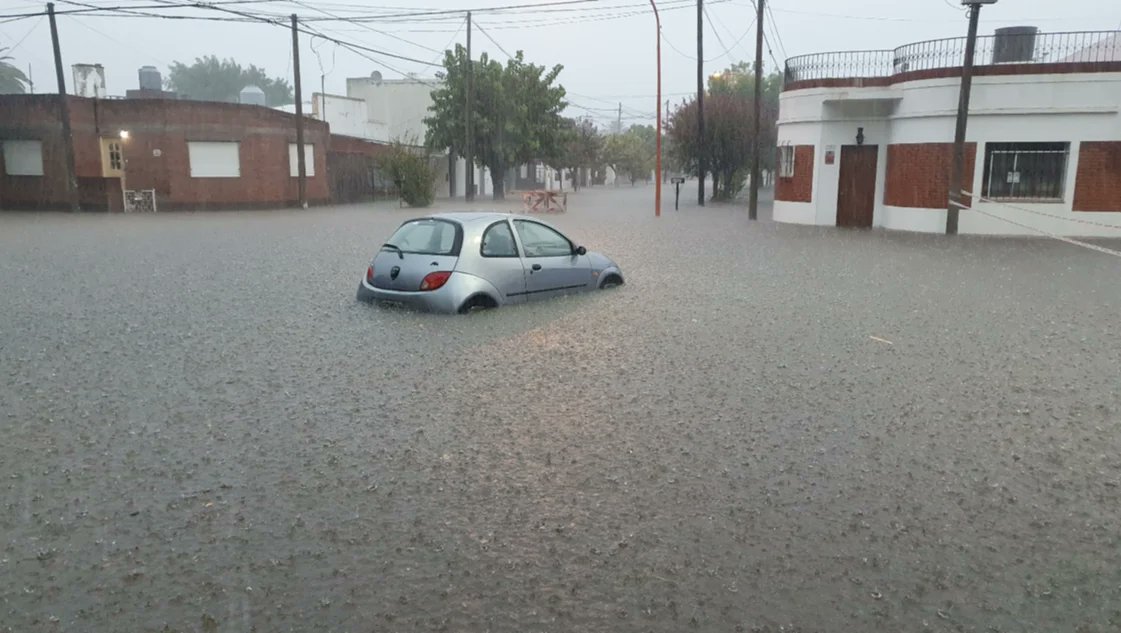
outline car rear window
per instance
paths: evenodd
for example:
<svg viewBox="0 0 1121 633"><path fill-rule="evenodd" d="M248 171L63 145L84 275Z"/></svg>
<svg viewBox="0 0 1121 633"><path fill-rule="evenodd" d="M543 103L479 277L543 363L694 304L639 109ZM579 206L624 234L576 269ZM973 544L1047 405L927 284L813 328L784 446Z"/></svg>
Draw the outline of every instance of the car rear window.
<svg viewBox="0 0 1121 633"><path fill-rule="evenodd" d="M407 221L393 234L388 243L398 247L405 253L411 253L435 255L458 255L462 238L462 233L459 225L449 221L429 218Z"/></svg>

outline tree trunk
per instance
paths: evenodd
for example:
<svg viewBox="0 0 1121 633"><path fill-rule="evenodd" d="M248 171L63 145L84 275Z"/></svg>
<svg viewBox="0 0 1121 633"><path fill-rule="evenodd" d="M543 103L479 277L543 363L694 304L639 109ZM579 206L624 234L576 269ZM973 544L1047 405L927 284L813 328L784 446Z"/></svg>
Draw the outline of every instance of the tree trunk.
<svg viewBox="0 0 1121 633"><path fill-rule="evenodd" d="M493 200L500 201L505 200L505 184L504 180L505 174L505 170L501 168L492 167L490 172L492 184Z"/></svg>
<svg viewBox="0 0 1121 633"><path fill-rule="evenodd" d="M712 183L713 189L712 200L716 200L719 199L720 186L720 173L716 171L712 171Z"/></svg>

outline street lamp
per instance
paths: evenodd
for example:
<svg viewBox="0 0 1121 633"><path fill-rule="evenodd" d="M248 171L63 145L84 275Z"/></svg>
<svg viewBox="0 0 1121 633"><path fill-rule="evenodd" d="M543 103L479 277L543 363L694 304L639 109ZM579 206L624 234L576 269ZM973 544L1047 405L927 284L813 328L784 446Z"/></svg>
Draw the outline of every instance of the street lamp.
<svg viewBox="0 0 1121 633"><path fill-rule="evenodd" d="M660 20L655 0L650 0L656 22L657 54L657 100L655 105L656 117L656 162L655 183L656 187L655 194L655 216L660 217L662 185L661 175L662 169L662 140L661 81L661 73Z"/></svg>
<svg viewBox="0 0 1121 633"><path fill-rule="evenodd" d="M964 177L964 161L965 143L977 33L981 6L995 4L998 0L962 0L961 4L970 7L969 24L965 53L962 68L961 83L955 131L952 166L948 196L947 218L945 231L947 235L957 234L958 230L959 210L962 206L961 202Z"/></svg>

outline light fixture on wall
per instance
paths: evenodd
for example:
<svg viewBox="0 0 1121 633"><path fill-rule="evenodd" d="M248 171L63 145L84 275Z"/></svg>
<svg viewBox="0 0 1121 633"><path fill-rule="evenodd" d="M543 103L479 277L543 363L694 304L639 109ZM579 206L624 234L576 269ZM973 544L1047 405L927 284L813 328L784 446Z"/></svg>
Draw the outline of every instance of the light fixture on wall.
<svg viewBox="0 0 1121 633"><path fill-rule="evenodd" d="M119 133L119 138L122 140L128 140L130 136L130 134L128 130L121 130Z"/></svg>
<svg viewBox="0 0 1121 633"><path fill-rule="evenodd" d="M864 133L864 127L857 127L856 142L858 146L863 146L865 138Z"/></svg>

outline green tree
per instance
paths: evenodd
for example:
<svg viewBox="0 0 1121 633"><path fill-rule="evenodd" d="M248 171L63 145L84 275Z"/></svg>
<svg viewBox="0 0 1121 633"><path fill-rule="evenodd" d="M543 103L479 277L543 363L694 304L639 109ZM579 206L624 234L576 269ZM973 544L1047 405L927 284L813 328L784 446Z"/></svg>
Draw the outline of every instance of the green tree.
<svg viewBox="0 0 1121 633"><path fill-rule="evenodd" d="M417 146L408 144L396 139L383 156L379 157L379 165L385 174L398 188L400 197L407 204L413 207L425 207L431 205L435 196L435 171L425 151Z"/></svg>
<svg viewBox="0 0 1121 633"><path fill-rule="evenodd" d="M741 191L746 182L754 152L754 145L752 136L754 115L753 99L754 77L747 73L747 64L740 63L710 78L708 93L705 100L705 139L698 139L697 122L698 109L695 100L685 103L671 116L668 127L673 160L687 173L696 174L700 156L704 155L707 169L712 176L714 199L732 199ZM773 170L777 137L778 96L781 89L781 76L776 74L765 78L763 90L760 163L763 170Z"/></svg>
<svg viewBox="0 0 1121 633"><path fill-rule="evenodd" d="M574 188L579 189L579 170L593 168L599 165L604 144L604 139L591 120L565 119L557 156L550 158L550 164L558 168L571 170L574 174L573 181Z"/></svg>
<svg viewBox="0 0 1121 633"><path fill-rule="evenodd" d="M625 133L608 136L603 153L603 161L612 168L616 175L616 184L620 178L628 178L632 185L639 180L648 180L655 165L655 152L653 143L650 139L652 130L651 126L632 126Z"/></svg>
<svg viewBox="0 0 1121 633"><path fill-rule="evenodd" d="M473 63L473 91L470 105L474 130L473 152L476 162L490 169L494 200L505 199L504 176L508 168L537 159L546 159L557 156L562 139L563 122L560 113L565 106L563 86L553 85L563 66L557 65L551 69L525 62L522 51L504 65L483 55ZM468 61L464 47L458 46L445 52L444 71L438 74L444 85L432 92L433 103L425 120L427 127L426 144L433 149L449 148L460 154L466 137L465 128L466 80Z"/></svg>
<svg viewBox="0 0 1121 633"><path fill-rule="evenodd" d="M213 55L198 58L190 65L175 61L170 67L167 82L168 88L190 99L209 101L236 102L242 89L250 85L254 85L264 90L267 106L278 106L293 103L293 90L286 79L268 77L263 69L252 65L245 69L232 59L221 59Z"/></svg>
<svg viewBox="0 0 1121 633"><path fill-rule="evenodd" d="M25 85L29 83L27 76L18 68L6 61L14 58L1 54L8 49L0 49L0 94L22 94L26 92Z"/></svg>

